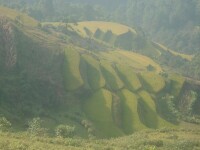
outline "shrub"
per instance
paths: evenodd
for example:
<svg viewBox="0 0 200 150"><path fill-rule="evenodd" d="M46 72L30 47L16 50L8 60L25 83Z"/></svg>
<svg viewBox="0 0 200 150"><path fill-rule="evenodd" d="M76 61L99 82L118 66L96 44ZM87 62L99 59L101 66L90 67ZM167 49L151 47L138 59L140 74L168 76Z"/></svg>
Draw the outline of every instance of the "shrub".
<svg viewBox="0 0 200 150"><path fill-rule="evenodd" d="M146 141L145 140L144 145L147 145L159 147L163 147L164 144L162 140L148 140L150 141Z"/></svg>
<svg viewBox="0 0 200 150"><path fill-rule="evenodd" d="M194 141L184 140L179 140L181 141L177 141L175 144L176 149L179 150L192 150L199 145L199 143Z"/></svg>
<svg viewBox="0 0 200 150"><path fill-rule="evenodd" d="M47 131L47 129L46 128L42 128L41 123L42 125L42 121L39 117L37 118L33 118L28 124L28 133L32 136L42 136L46 135Z"/></svg>
<svg viewBox="0 0 200 150"><path fill-rule="evenodd" d="M62 138L72 137L74 135L75 131L75 127L74 126L64 125L60 125L56 127L55 132L57 137L64 137Z"/></svg>
<svg viewBox="0 0 200 150"><path fill-rule="evenodd" d="M147 70L150 71L154 71L155 69L155 67L150 64L147 66Z"/></svg>
<svg viewBox="0 0 200 150"><path fill-rule="evenodd" d="M11 127L11 123L4 117L0 117L0 131L8 131Z"/></svg>

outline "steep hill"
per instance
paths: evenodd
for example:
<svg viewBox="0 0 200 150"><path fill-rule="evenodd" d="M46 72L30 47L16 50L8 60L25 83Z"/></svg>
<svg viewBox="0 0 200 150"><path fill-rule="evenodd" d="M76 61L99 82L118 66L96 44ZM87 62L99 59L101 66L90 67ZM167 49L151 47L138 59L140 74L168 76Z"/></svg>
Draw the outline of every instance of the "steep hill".
<svg viewBox="0 0 200 150"><path fill-rule="evenodd" d="M78 31L74 29L73 25L65 26L62 24L58 26L45 24L36 26L35 21L32 23L20 22L16 21L16 16L8 14L8 16L4 13L6 17L0 17L0 73L0 113L11 121L15 130L25 130L28 120L39 116L44 120L44 124L52 133L58 124L68 124L76 126L77 136L88 137L88 136L105 137L116 137L133 133L145 129L158 129L166 127L173 128L178 127L180 122L175 112L179 110L182 103L178 98L183 94L186 82L184 77L170 73L166 73L162 67L154 60L151 52L160 53L159 49L155 48L148 40L141 38L139 34L132 29L119 25L114 24L112 32L117 35L115 41L121 49L118 49L116 45L112 48L109 42L105 40L102 44L99 39L93 38L88 41L88 37L81 36ZM142 39L147 44L134 53L131 49L124 50L122 49L126 42L127 36L136 37L137 40L129 39L129 43L135 43L139 45ZM93 35L98 30L106 31L105 27L100 28L96 21L95 24L88 25L84 24ZM199 115L197 110L193 108L193 105L199 105L199 96L193 102L187 103L188 109L195 110L192 115ZM198 91L198 86L195 88L189 88L188 91ZM80 45L94 45L89 49ZM98 52L94 47L106 48ZM0 12L5 10L10 12L9 9L1 8ZM117 34L119 26L123 31ZM149 47L151 51L147 51ZM89 28L96 28L93 30ZM32 20L29 16L28 19Z"/></svg>

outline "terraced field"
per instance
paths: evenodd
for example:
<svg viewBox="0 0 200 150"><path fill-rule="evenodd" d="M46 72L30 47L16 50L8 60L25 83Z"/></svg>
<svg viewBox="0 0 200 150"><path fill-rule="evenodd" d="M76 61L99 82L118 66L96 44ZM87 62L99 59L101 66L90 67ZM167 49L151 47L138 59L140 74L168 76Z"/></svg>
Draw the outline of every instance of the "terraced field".
<svg viewBox="0 0 200 150"><path fill-rule="evenodd" d="M157 93L161 91L165 86L165 80L159 75L153 72L144 72L140 74L141 76L141 78L143 82L144 87L148 90L148 91Z"/></svg>
<svg viewBox="0 0 200 150"><path fill-rule="evenodd" d="M85 36L87 36L87 33L85 32L85 28L89 29L93 34L95 33L97 29L99 29L103 31L103 32L112 31L112 33L116 34L117 35L118 35L128 32L129 30L136 34L136 31L133 29L129 27L118 23L110 22L93 21L88 21L84 22L78 22L78 24L77 25L71 24L70 24L74 30L75 30Z"/></svg>
<svg viewBox="0 0 200 150"><path fill-rule="evenodd" d="M65 57L66 55L64 66L65 86L67 90L74 90L80 88L83 84L84 83L80 73L80 68L79 70L80 66L79 67L80 63L80 57L79 53L74 50L68 49L66 49L65 52Z"/></svg>
<svg viewBox="0 0 200 150"><path fill-rule="evenodd" d="M67 75L69 79L74 80L74 85L73 90L75 90L82 85L88 84L92 92L90 97L86 98L85 103L83 103L83 109L87 118L93 122L96 130L96 135L100 137L113 137L120 136L124 134L130 134L139 130L151 128L156 129L166 127L174 128L176 126L161 118L157 110L157 104L156 106L157 95L169 84L174 83L170 86L177 92L171 93L175 96L182 88L184 81L179 75L170 75L169 78L165 78L158 74L157 72L162 70L161 67L148 57L142 56L132 52L112 51L96 53L94 52L87 53L87 51L83 50L85 53L80 55L76 52L71 52L69 56L66 52L66 57L72 62L67 64L72 66L67 68L69 74ZM152 71L147 71L148 63L156 68ZM79 79L78 85L73 78L74 73L79 75L75 77ZM73 63L74 60L78 60L79 63ZM136 69L134 65L139 64Z"/></svg>
<svg viewBox="0 0 200 150"><path fill-rule="evenodd" d="M156 102L165 87L172 87L170 92L168 93L175 97L179 95L185 81L183 77L176 75L170 75L166 78L165 78L158 74L163 71L161 66L148 57L131 51L118 50L96 51L89 51L83 48L78 48L79 50L72 46L71 48L66 48L67 46L58 40L51 39L49 35L37 29L31 28L31 30L24 30L25 34L31 34L30 38L37 39L45 47L49 47L49 43L59 43L64 50L63 56L64 60L62 66L63 84L67 92L66 101L70 99L82 103L77 105L79 106L72 105L72 109L77 109L78 114L82 114L85 118L89 120L94 124L95 134L98 137L105 137L107 138L120 136L128 134L144 129L159 129L165 127L173 127L175 126L161 118L156 108L159 107ZM72 28L84 36L90 32L93 34L99 29L104 33L105 31L106 37L104 34L102 40L109 41L114 43L111 33L117 36L131 31L135 35L137 34L135 30L125 26L113 23L99 22L82 22L77 25L71 24ZM14 20L21 14L12 10L6 8L0 7L1 14L5 14L10 18ZM22 13L22 19L25 25L33 27L37 26L38 22L31 18L23 14ZM56 26L66 24L56 23L52 23ZM148 70L149 65L154 69ZM144 47L147 49L153 47ZM74 113L77 110L73 110Z"/></svg>
<svg viewBox="0 0 200 150"><path fill-rule="evenodd" d="M95 93L88 99L84 105L84 109L89 119L90 119L94 122L97 129L97 134L101 136L102 137L113 137L123 135L123 133L115 124L112 117L112 93L104 89L101 89Z"/></svg>
<svg viewBox="0 0 200 150"><path fill-rule="evenodd" d="M141 96L140 107L140 116L142 119L142 121L147 127L156 129L157 128L168 127L172 127L174 126L160 117L156 110L156 106L157 107L155 103L155 99L154 101L151 96L148 92L144 91L140 91L142 92L139 92L140 98Z"/></svg>
<svg viewBox="0 0 200 150"><path fill-rule="evenodd" d="M132 67L136 71L143 71L147 70L147 66L150 65L151 65L156 69L154 70L158 73L162 71L162 68L156 63L153 60L146 56L136 53L128 51L118 50L114 50L116 51L100 52L98 56L102 59L104 59L110 62L117 64L124 64L124 65Z"/></svg>
<svg viewBox="0 0 200 150"><path fill-rule="evenodd" d="M136 131L141 130L147 128L142 122L141 123L140 117L138 113L138 97L137 95L133 93L128 90L125 89L118 93L118 94L120 97L122 105L122 128L123 130L126 134L130 134Z"/></svg>
<svg viewBox="0 0 200 150"><path fill-rule="evenodd" d="M106 81L106 83L109 89L113 90L117 90L121 89L124 85L117 73L113 68L111 64L110 63L105 61L101 61L101 66L104 77Z"/></svg>
<svg viewBox="0 0 200 150"><path fill-rule="evenodd" d="M87 79L89 84L91 88L91 89L96 90L105 86L105 80L102 74L100 67L100 63L91 56L89 55L82 55L82 57L81 57L84 61L85 62L87 67L86 66L87 70Z"/></svg>
<svg viewBox="0 0 200 150"><path fill-rule="evenodd" d="M128 89L132 91L135 91L141 88L142 86L139 79L138 78L136 74L133 70L133 69L124 65L116 65L116 67L121 78L125 84Z"/></svg>

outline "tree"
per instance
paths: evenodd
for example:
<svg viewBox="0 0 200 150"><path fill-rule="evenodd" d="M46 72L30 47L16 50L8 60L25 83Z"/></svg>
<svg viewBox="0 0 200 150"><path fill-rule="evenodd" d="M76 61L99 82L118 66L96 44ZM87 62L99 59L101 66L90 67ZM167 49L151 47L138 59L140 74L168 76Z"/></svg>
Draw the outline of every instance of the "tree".
<svg viewBox="0 0 200 150"><path fill-rule="evenodd" d="M0 131L8 131L11 127L11 123L4 117L0 117Z"/></svg>
<svg viewBox="0 0 200 150"><path fill-rule="evenodd" d="M28 122L28 130L27 130L30 135L33 136L42 136L46 135L47 129L46 128L42 128L42 124L41 126L42 122L42 121L38 116L37 118L33 118L32 120Z"/></svg>
<svg viewBox="0 0 200 150"><path fill-rule="evenodd" d="M147 70L150 71L154 71L155 69L155 67L150 64L147 66Z"/></svg>
<svg viewBox="0 0 200 150"><path fill-rule="evenodd" d="M57 137L61 137L65 138L68 137L72 137L74 135L75 131L75 127L74 126L64 125L60 125L56 127L58 128L55 129L55 133Z"/></svg>

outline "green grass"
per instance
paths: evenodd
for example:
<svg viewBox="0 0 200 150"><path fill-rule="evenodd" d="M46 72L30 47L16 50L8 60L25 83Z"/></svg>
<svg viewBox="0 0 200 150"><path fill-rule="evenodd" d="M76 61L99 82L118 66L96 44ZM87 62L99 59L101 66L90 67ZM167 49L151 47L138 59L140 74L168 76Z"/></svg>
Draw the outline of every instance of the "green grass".
<svg viewBox="0 0 200 150"><path fill-rule="evenodd" d="M168 122L163 119L158 115L155 102L154 101L149 93L145 91L141 91L140 93L139 91L139 94L141 98L139 103L140 103L139 105L140 117L142 121L147 127L157 129L157 128L168 127L175 127L175 126Z"/></svg>
<svg viewBox="0 0 200 150"><path fill-rule="evenodd" d="M81 58L82 58L87 65L87 79L89 84L91 88L91 89L96 90L105 86L105 80L101 72L100 67L100 62L92 57L92 56L84 54Z"/></svg>
<svg viewBox="0 0 200 150"><path fill-rule="evenodd" d="M121 78L125 84L128 89L132 91L135 91L141 88L142 86L136 74L133 70L133 69L124 65L116 65L116 67L118 71Z"/></svg>
<svg viewBox="0 0 200 150"><path fill-rule="evenodd" d="M96 129L97 127L97 132L98 136L103 137L112 137L119 136L123 135L123 133L115 124L113 120L112 113L112 93L106 90L102 89L101 89L95 93L85 102L84 106L84 110L88 118L94 122Z"/></svg>
<svg viewBox="0 0 200 150"><path fill-rule="evenodd" d="M142 72L141 74L141 78L143 82L143 87L149 91L152 92L157 93L161 91L165 86L165 80L159 75L153 72Z"/></svg>
<svg viewBox="0 0 200 150"><path fill-rule="evenodd" d="M137 96L133 93L126 89L125 89L118 93L119 97L120 96L122 108L122 127L124 131L126 134L130 134L134 132L135 131L141 130L146 128L144 124L142 124L138 113L138 100Z"/></svg>
<svg viewBox="0 0 200 150"><path fill-rule="evenodd" d="M21 18L22 23L25 25L35 27L37 26L39 22L25 14L24 14L12 9L0 6L0 14L3 15L4 15L13 20L15 20L17 16L20 16Z"/></svg>
<svg viewBox="0 0 200 150"><path fill-rule="evenodd" d="M147 70L147 66L151 65L155 68L155 72L159 73L160 71L161 73L162 69L159 64L156 63L150 58L140 54L128 51L119 50L115 50L113 51L102 52L98 53L98 57L99 55L100 59L102 59L106 60L112 63L119 64L121 64L132 67L135 71L145 71Z"/></svg>
<svg viewBox="0 0 200 150"><path fill-rule="evenodd" d="M101 61L101 64L102 72L106 81L106 83L108 87L109 88L113 90L117 90L121 89L124 85L120 78L119 77L116 72L111 65L111 64L105 61Z"/></svg>
<svg viewBox="0 0 200 150"><path fill-rule="evenodd" d="M127 58L128 59L129 59L133 62L137 62L138 64L142 66L146 69L147 66L150 65L154 66L155 70L155 72L159 73L160 71L161 73L162 69L159 64L158 64L152 60L152 59L148 57L137 53L125 51L118 51L116 52L123 56Z"/></svg>
<svg viewBox="0 0 200 150"><path fill-rule="evenodd" d="M78 52L74 50L70 49L66 49L65 52L65 57L64 70L64 74L65 86L67 90L75 90L81 87L83 84L84 83L79 70L80 66L80 56Z"/></svg>

